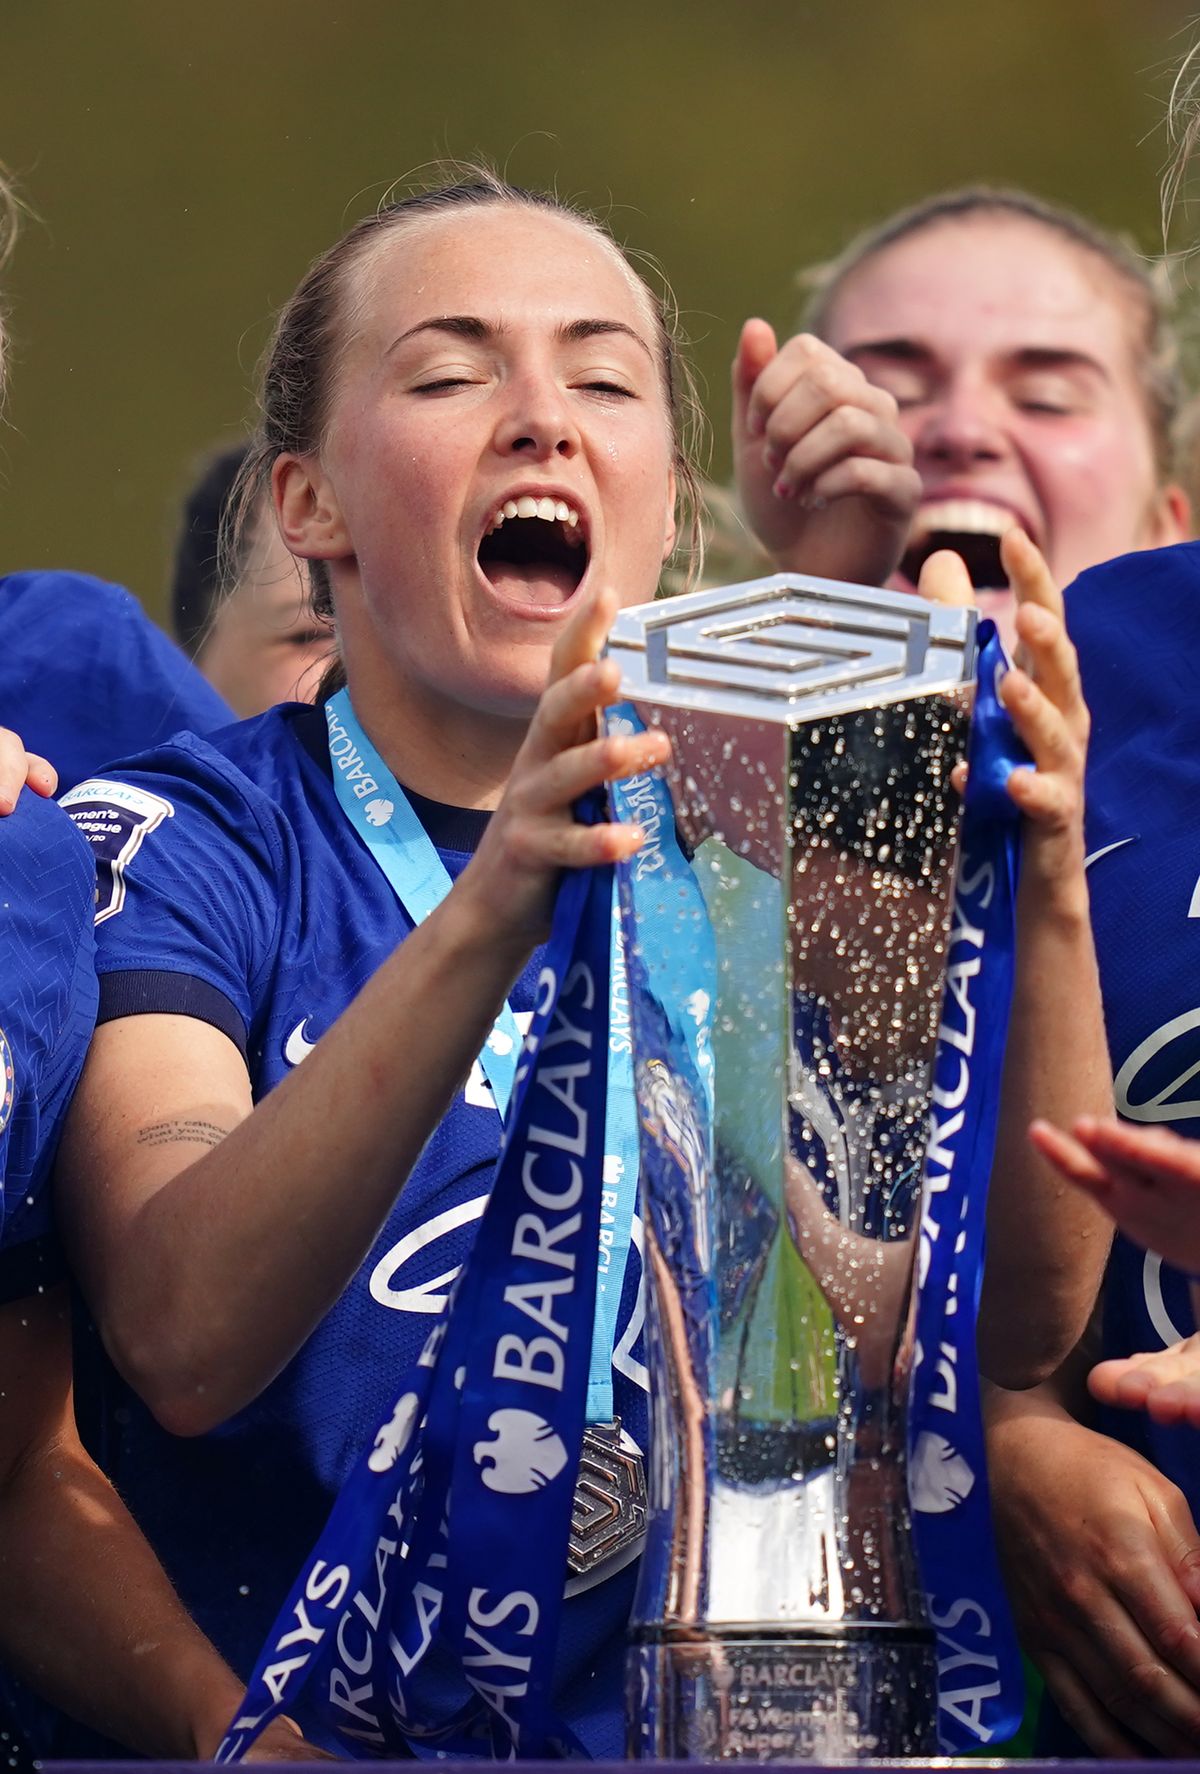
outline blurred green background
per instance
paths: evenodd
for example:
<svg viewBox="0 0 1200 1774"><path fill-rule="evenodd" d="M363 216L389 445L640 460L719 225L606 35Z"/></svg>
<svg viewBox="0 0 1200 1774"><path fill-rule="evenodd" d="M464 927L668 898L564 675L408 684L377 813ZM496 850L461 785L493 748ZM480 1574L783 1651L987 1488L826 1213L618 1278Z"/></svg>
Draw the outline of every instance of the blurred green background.
<svg viewBox="0 0 1200 1774"><path fill-rule="evenodd" d="M309 260L395 181L439 154L490 156L521 182L549 182L608 211L619 236L659 257L673 281L708 391L718 473L726 465L727 363L741 318L757 311L786 326L794 313L793 273L893 206L950 183L981 178L1021 182L1158 246L1157 182L1167 152L1163 116L1171 69L1191 40L1195 0L669 0L607 0L594 5L405 4L388 0L0 0L0 151L36 211L5 279L16 339L11 394L0 442L0 507L5 569L60 564L125 581L160 615L178 500L204 447L236 432L251 411L252 372L274 310Z"/></svg>

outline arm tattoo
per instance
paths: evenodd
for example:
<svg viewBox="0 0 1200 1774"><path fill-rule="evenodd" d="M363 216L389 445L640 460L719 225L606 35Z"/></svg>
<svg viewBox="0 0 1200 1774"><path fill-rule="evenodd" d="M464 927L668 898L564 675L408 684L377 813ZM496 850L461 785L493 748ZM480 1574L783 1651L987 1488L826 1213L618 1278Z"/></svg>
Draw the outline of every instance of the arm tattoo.
<svg viewBox="0 0 1200 1774"><path fill-rule="evenodd" d="M135 1142L141 1146L162 1146L176 1143L185 1144L195 1143L214 1148L225 1138L229 1130L206 1120L196 1119L162 1121L139 1129Z"/></svg>

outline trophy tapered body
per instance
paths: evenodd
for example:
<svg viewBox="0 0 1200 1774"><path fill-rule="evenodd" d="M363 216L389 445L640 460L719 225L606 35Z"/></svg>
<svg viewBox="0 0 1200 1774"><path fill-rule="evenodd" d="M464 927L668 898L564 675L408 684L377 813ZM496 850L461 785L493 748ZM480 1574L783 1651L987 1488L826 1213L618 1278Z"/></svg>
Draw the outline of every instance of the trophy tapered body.
<svg viewBox="0 0 1200 1774"><path fill-rule="evenodd" d="M639 1123L652 1421L648 1527L629 1658L630 1753L667 1759L831 1760L935 1751L935 1654L913 1557L905 1466L912 1274L956 858L958 808L950 771L965 754L973 687L974 615L886 592L784 576L623 612L609 646L622 671L621 703L607 720L662 725L674 747L665 782L637 778L614 792L614 811L645 826L644 848L620 874Z"/></svg>

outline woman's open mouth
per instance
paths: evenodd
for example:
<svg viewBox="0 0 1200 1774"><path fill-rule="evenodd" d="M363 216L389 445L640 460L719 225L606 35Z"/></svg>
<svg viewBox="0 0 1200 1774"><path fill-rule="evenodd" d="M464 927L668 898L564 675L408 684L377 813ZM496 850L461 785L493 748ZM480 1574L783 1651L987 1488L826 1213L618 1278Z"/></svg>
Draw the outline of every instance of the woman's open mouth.
<svg viewBox="0 0 1200 1774"><path fill-rule="evenodd" d="M1012 527L1025 527L1013 512L986 499L956 498L930 501L918 509L901 564L901 572L915 586L925 559L938 550L949 549L961 556L976 591L1007 589L1008 582L1000 554L1001 537Z"/></svg>
<svg viewBox="0 0 1200 1774"><path fill-rule="evenodd" d="M478 547L477 560L486 579L506 600L539 609L556 610L568 602L580 584L588 565L589 551L579 513L562 498L523 495L503 502L496 510Z"/></svg>

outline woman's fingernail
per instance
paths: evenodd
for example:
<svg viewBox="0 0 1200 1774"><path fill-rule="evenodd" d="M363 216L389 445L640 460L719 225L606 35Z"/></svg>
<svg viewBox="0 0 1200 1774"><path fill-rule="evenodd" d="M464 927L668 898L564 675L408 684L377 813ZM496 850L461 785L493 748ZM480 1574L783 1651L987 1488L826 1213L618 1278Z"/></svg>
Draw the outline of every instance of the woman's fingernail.
<svg viewBox="0 0 1200 1774"><path fill-rule="evenodd" d="M784 477L780 477L775 482L772 489L774 496L782 500L791 497L792 491L790 484Z"/></svg>

